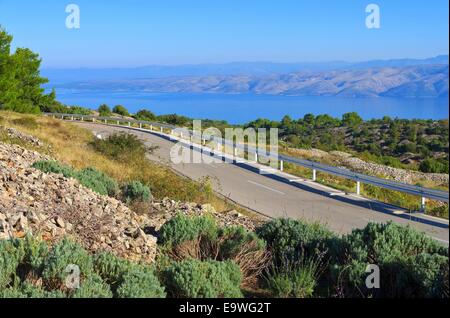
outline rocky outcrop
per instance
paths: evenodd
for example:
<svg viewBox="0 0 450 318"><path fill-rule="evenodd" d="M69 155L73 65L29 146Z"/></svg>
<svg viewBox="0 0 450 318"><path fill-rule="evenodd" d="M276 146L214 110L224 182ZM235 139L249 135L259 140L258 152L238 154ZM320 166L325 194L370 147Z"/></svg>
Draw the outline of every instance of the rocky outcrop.
<svg viewBox="0 0 450 318"><path fill-rule="evenodd" d="M51 158L18 146L0 143L0 239L25 236L27 233L40 236L50 242L54 242L65 236L71 237L91 252L102 251L109 251L126 258L151 262L155 258L157 250L157 232L162 225L179 212L188 215L211 215L217 219L220 225L242 225L249 229L254 229L259 223L234 211L227 213L218 213L209 205L179 202L168 199L154 202L139 214L134 212L121 202L113 198L100 195L80 185L78 181L55 174L47 174L31 167L34 162Z"/></svg>
<svg viewBox="0 0 450 318"><path fill-rule="evenodd" d="M18 130L14 128L10 127L4 127L0 125L0 131L4 131L7 135L9 137L18 139L30 144L34 146L40 147L43 146L43 142L39 139L36 137L26 134L25 134Z"/></svg>
<svg viewBox="0 0 450 318"><path fill-rule="evenodd" d="M340 164L353 170L357 172L366 173L370 175L383 176L389 179L395 180L400 182L412 184L419 182L422 180L432 181L433 182L440 185L449 185L449 174L433 173L426 173L396 168L378 164L366 162L358 158L352 157L341 157Z"/></svg>

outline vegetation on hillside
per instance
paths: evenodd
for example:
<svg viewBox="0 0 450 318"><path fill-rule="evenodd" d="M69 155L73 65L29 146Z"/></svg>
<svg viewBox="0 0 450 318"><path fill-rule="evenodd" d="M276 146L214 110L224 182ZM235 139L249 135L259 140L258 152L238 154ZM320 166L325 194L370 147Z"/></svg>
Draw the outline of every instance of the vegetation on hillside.
<svg viewBox="0 0 450 318"><path fill-rule="evenodd" d="M342 236L334 235L320 224L308 224L298 220L280 219L264 224L253 233L239 227L219 228L207 217L190 218L179 215L164 225L160 230L161 238L157 241L160 247L156 266L136 263L102 252L92 255L77 244L67 239L62 240L51 247L44 241L30 236L20 239L0 240L0 298L58 298L63 297L104 298L207 297L231 297L256 296L292 298L325 297L368 297L449 298L449 260L448 249L425 235L411 228L393 224L376 224L370 223L367 227ZM372 264L380 267L379 288L372 288L365 283L369 274L367 267Z"/></svg>

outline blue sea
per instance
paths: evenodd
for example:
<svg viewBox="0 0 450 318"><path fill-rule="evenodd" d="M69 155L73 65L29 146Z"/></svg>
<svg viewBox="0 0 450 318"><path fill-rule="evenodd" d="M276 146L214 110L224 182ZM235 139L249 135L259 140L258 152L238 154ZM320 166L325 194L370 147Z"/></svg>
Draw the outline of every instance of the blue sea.
<svg viewBox="0 0 450 318"><path fill-rule="evenodd" d="M158 115L173 113L199 119L210 119L225 120L233 124L241 124L259 118L265 118L273 120L279 120L285 115L289 115L295 119L302 117L307 113L320 114L327 114L338 117L347 112L357 112L365 119L380 118L384 116L396 117L406 119L449 119L449 98L431 99L371 98L312 97L257 95L196 94L154 94L130 92L111 92L103 91L99 92L66 90L58 90L57 99L67 105L77 105L96 109L101 104L105 103L112 107L118 104L124 105L131 113L141 109L148 109Z"/></svg>

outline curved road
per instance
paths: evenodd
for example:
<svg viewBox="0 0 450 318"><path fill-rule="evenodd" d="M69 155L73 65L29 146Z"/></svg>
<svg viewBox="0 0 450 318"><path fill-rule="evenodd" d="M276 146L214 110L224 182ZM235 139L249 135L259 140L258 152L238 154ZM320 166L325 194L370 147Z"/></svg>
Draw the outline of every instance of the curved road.
<svg viewBox="0 0 450 318"><path fill-rule="evenodd" d="M270 217L281 217L300 218L310 221L315 221L325 224L331 229L339 233L346 233L355 228L362 228L369 222L383 222L392 221L404 225L408 224L424 232L441 242L448 244L449 238L449 232L448 221L435 218L418 213L410 214L401 209L354 195L347 195L335 190L307 180L298 179L292 180L289 175L281 173L271 174L259 174L259 166L254 164L207 163L173 164L170 160L170 149L174 146L174 142L156 132L142 131L138 129L83 122L74 122L78 125L92 131L97 135L105 136L114 132L122 131L135 134L149 146L159 146L154 152L148 155L149 159L168 164L175 170L184 175L196 180L208 176L212 178L214 190L244 206Z"/></svg>

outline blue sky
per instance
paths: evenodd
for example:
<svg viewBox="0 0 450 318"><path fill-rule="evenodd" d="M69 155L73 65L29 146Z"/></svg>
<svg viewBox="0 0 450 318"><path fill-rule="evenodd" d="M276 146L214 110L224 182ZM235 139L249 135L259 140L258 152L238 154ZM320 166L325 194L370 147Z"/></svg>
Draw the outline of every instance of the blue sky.
<svg viewBox="0 0 450 318"><path fill-rule="evenodd" d="M305 62L340 60L355 61L406 57L423 58L448 53L448 0L377 0L203 0L35 0L0 0L0 24L15 36L14 45L28 47L40 54L46 67L122 67L155 64L189 64L243 61ZM365 6L373 2L381 7L381 29L367 29L365 25ZM81 29L71 31L65 27L66 12L65 7L70 3L78 4L81 11Z"/></svg>

